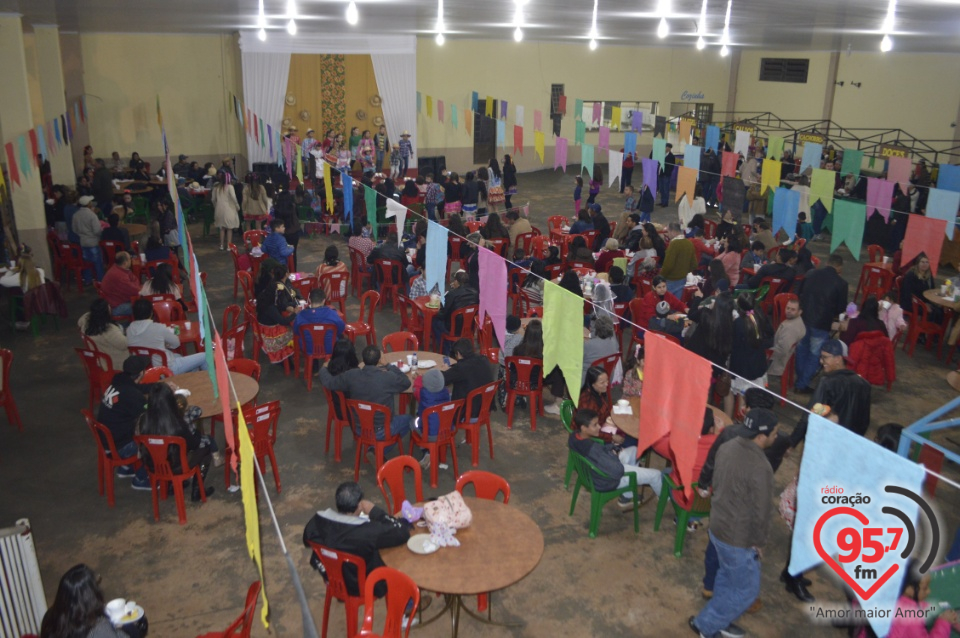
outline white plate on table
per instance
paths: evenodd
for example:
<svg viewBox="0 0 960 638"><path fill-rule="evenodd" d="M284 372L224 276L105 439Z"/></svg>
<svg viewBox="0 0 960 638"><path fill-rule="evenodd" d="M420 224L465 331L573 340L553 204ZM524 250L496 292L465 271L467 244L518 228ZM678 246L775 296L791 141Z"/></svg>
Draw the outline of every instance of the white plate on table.
<svg viewBox="0 0 960 638"><path fill-rule="evenodd" d="M119 618L119 619L113 622L115 627L120 627L126 624L136 622L144 616L144 609L137 604L132 611Z"/></svg>
<svg viewBox="0 0 960 638"><path fill-rule="evenodd" d="M423 360L418 362L418 369L429 369L434 367L438 364L432 360Z"/></svg>
<svg viewBox="0 0 960 638"><path fill-rule="evenodd" d="M429 534L415 534L408 539L407 546L408 548L415 553L423 555L435 553L440 547L433 543Z"/></svg>

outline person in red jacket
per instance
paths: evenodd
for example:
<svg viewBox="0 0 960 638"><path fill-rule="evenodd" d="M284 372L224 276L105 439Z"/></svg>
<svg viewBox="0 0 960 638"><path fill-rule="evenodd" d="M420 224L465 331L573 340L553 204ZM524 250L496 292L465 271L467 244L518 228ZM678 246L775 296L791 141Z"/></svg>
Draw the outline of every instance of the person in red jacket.
<svg viewBox="0 0 960 638"><path fill-rule="evenodd" d="M893 346L885 330L872 330L859 333L856 339L850 346L847 367L855 372L873 385L886 385L888 389L896 379L895 362Z"/></svg>
<svg viewBox="0 0 960 638"><path fill-rule="evenodd" d="M131 298L139 296L140 290L140 282L138 277L131 272L132 259L129 253L121 251L116 253L114 265L106 272L100 285L103 296L110 306L113 316L132 315L132 305Z"/></svg>
<svg viewBox="0 0 960 638"><path fill-rule="evenodd" d="M639 314L634 317L634 322L642 327L646 327L649 323L650 319L656 315L656 305L661 301L666 301L669 305L672 311L684 313L688 310L681 301L667 290L667 284L664 277L657 275L652 282L653 290L644 295L639 304Z"/></svg>

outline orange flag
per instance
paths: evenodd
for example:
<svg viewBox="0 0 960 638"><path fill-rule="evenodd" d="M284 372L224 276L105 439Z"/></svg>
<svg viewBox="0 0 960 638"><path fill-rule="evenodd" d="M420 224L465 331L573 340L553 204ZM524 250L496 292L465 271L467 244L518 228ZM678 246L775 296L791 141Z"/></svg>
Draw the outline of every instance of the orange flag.
<svg viewBox="0 0 960 638"><path fill-rule="evenodd" d="M683 485L688 497L692 497L693 469L697 452L697 443L703 421L711 379L711 365L709 361L664 338L647 332L645 343L645 380L640 410L638 456L663 437L669 435L671 448L676 464L677 478Z"/></svg>
<svg viewBox="0 0 960 638"><path fill-rule="evenodd" d="M692 204L694 198L697 179L697 169L685 166L679 166L678 172L675 201L679 201L685 193L687 197L688 203Z"/></svg>
<svg viewBox="0 0 960 638"><path fill-rule="evenodd" d="M737 164L740 156L735 152L729 151L724 151L722 155L722 162L721 175L724 177L736 177Z"/></svg>
<svg viewBox="0 0 960 638"><path fill-rule="evenodd" d="M232 468L235 474L237 470L238 452L235 439L235 429L232 419L231 407L237 402L232 396L229 380L230 375L225 358L223 345L219 334L215 332L214 337L215 352L214 357L219 398L223 412L225 441L227 449L233 451L230 456Z"/></svg>
<svg viewBox="0 0 960 638"><path fill-rule="evenodd" d="M679 122L679 138L682 143L689 144L690 142L690 136L692 125L691 121L686 119L680 119Z"/></svg>
<svg viewBox="0 0 960 638"><path fill-rule="evenodd" d="M909 264L921 251L929 258L932 274L936 275L944 240L944 235L947 223L945 220L926 217L921 215L911 214L908 218L907 227L903 243L901 264Z"/></svg>
<svg viewBox="0 0 960 638"><path fill-rule="evenodd" d="M467 110L464 120L465 129L468 135L473 135L473 128L474 112L471 110Z"/></svg>

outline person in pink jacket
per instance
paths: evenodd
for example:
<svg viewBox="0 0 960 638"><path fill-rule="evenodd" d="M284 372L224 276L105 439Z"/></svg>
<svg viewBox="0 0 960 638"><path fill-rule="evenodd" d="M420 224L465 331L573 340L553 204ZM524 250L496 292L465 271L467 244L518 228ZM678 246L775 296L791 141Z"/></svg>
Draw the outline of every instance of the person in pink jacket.
<svg viewBox="0 0 960 638"><path fill-rule="evenodd" d="M897 609L894 613L887 638L949 638L952 630L960 630L960 624L957 612L951 608L941 612L928 632L926 620L931 614L935 615L936 611L925 613L929 606L923 602L930 593L930 585L931 577L929 573L921 575L917 570L918 562L914 559L910 559L905 566L905 574L901 589L901 594L897 602ZM857 638L865 638L876 635L865 625L857 634Z"/></svg>

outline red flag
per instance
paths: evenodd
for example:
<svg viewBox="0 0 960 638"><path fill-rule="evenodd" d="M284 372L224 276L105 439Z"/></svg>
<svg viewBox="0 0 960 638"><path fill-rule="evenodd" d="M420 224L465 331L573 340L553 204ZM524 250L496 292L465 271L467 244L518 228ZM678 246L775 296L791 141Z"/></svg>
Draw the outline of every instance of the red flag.
<svg viewBox="0 0 960 638"><path fill-rule="evenodd" d="M721 176L728 177L736 177L736 170L739 159L738 153L730 151L724 151L722 157L722 165Z"/></svg>
<svg viewBox="0 0 960 638"><path fill-rule="evenodd" d="M55 143L55 138L53 130L52 121L45 122L46 133L45 138L47 146L47 152L52 155L56 149Z"/></svg>
<svg viewBox="0 0 960 638"><path fill-rule="evenodd" d="M31 129L28 134L28 136L30 141L32 154L30 160L31 165L36 165L36 160L38 153L39 155L38 137L35 129Z"/></svg>
<svg viewBox="0 0 960 638"><path fill-rule="evenodd" d="M257 118L254 114L254 118L252 126L253 131L255 140L259 145L260 129L257 122Z"/></svg>
<svg viewBox="0 0 960 638"><path fill-rule="evenodd" d="M703 422L711 378L711 364L705 359L666 339L647 332L645 344L645 379L643 397L640 408L638 456L662 437L669 435L677 470L677 479L681 482L688 497L692 497L693 469L697 452L697 442Z"/></svg>
<svg viewBox="0 0 960 638"><path fill-rule="evenodd" d="M224 350L219 333L214 332L214 339L215 348L214 359L219 397L223 411L224 431L227 449L232 451L231 457L231 466L234 472L237 473L238 449L236 445L233 420L231 408L235 402L231 397L229 378L229 372L224 355Z"/></svg>
<svg viewBox="0 0 960 638"><path fill-rule="evenodd" d="M523 127L519 125L514 125L514 154L518 153L522 155L523 141Z"/></svg>
<svg viewBox="0 0 960 638"><path fill-rule="evenodd" d="M250 110L248 107L246 110L246 116L244 122L246 132L249 137L250 134L250 127L251 115Z"/></svg>
<svg viewBox="0 0 960 638"><path fill-rule="evenodd" d="M8 168L11 180L18 186L21 186L18 167L15 158L13 146L12 142L8 142L5 146L8 163Z"/></svg>
<svg viewBox="0 0 960 638"><path fill-rule="evenodd" d="M945 235L947 220L931 218L916 214L910 214L903 243L901 263L907 265L921 252L925 253L929 260L932 273L936 275Z"/></svg>
<svg viewBox="0 0 960 638"><path fill-rule="evenodd" d="M561 94L558 98L558 112L561 114L566 114L566 96Z"/></svg>
<svg viewBox="0 0 960 638"><path fill-rule="evenodd" d="M80 109L79 109L81 121L85 122L87 114L86 111L86 104L85 97L81 96L79 100Z"/></svg>

